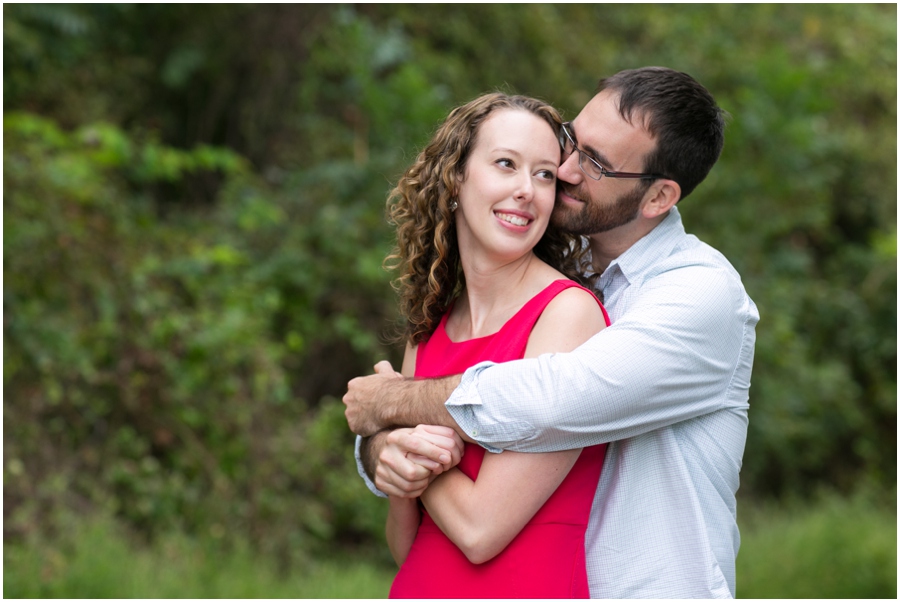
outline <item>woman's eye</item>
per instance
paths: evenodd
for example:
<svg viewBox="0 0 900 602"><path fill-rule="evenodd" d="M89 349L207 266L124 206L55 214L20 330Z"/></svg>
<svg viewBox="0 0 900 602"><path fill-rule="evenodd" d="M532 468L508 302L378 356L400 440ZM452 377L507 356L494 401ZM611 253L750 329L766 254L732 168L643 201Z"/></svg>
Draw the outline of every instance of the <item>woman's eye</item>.
<svg viewBox="0 0 900 602"><path fill-rule="evenodd" d="M555 173L549 170L541 170L537 175L541 178L550 181L555 181L556 177Z"/></svg>
<svg viewBox="0 0 900 602"><path fill-rule="evenodd" d="M502 158L498 159L495 163L501 167L512 168L514 167L514 163L510 159Z"/></svg>

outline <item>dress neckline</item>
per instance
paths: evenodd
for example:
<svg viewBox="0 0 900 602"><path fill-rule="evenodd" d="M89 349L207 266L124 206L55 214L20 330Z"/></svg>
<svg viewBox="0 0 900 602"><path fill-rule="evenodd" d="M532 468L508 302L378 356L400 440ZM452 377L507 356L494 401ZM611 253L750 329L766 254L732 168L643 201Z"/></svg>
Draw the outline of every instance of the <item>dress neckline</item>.
<svg viewBox="0 0 900 602"><path fill-rule="evenodd" d="M548 284L545 288L540 291L527 301L495 332L490 334L458 341L452 340L446 330L446 323L455 303L451 305L449 310L445 312L438 327L435 332L436 335L438 332L452 344L457 345L482 342L486 341L496 336L502 332L524 311L531 305L535 303L539 303L542 296L550 289L557 286L564 285L573 281L566 279L556 279Z"/></svg>

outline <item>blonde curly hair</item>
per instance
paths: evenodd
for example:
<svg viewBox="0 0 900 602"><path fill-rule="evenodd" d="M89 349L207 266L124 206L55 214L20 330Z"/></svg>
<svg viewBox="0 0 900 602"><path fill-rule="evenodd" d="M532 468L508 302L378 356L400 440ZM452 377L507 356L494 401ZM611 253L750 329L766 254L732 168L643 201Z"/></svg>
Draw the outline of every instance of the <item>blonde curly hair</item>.
<svg viewBox="0 0 900 602"><path fill-rule="evenodd" d="M406 325L398 337L415 345L427 340L437 327L442 316L461 292L465 284L451 207L459 182L464 176L468 158L474 146L480 126L492 112L502 109L526 110L547 122L556 135L560 131L561 119L557 111L547 103L525 96L491 92L453 110L389 195L387 206L389 222L396 227L396 246L384 261L386 268L399 271L399 276L391 283L400 296L400 309ZM590 283L584 275L588 250L582 238L562 231L550 224L534 250L535 255L570 278L584 284Z"/></svg>

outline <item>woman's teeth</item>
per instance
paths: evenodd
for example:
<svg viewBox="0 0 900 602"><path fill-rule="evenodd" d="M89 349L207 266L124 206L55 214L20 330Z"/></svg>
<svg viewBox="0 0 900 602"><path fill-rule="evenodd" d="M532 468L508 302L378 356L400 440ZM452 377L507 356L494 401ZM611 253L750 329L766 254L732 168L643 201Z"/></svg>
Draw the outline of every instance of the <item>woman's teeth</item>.
<svg viewBox="0 0 900 602"><path fill-rule="evenodd" d="M528 225L529 221L528 219L520 216L513 215L502 213L496 213L498 218L513 225L520 226L524 226Z"/></svg>

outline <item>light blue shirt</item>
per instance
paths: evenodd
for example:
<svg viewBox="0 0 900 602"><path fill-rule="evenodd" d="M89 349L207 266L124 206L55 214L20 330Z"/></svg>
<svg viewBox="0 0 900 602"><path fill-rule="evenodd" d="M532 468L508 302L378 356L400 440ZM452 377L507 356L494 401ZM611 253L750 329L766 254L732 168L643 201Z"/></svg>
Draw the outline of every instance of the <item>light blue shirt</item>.
<svg viewBox="0 0 900 602"><path fill-rule="evenodd" d="M585 546L591 596L597 598L729 598L735 596L735 560L740 543L735 500L748 424L748 398L758 312L730 263L716 250L685 233L679 213L674 207L664 221L609 265L598 282L613 324L574 351L501 364L482 363L468 370L446 406L460 427L487 449L546 452L610 442L591 513Z"/></svg>
<svg viewBox="0 0 900 602"><path fill-rule="evenodd" d="M469 369L446 405L451 415L470 436L491 451L507 450L546 452L610 442L593 504L585 544L591 597L599 598L729 598L735 596L735 559L740 544L735 501L748 423L748 398L758 312L730 263L716 250L685 233L678 210L673 208L665 220L608 266L598 282L613 324L572 352L499 364L486 362Z"/></svg>

